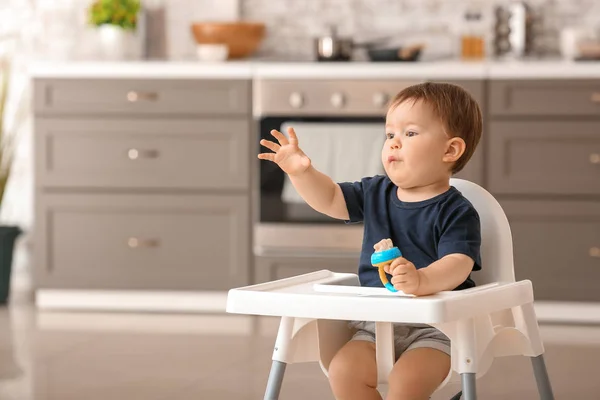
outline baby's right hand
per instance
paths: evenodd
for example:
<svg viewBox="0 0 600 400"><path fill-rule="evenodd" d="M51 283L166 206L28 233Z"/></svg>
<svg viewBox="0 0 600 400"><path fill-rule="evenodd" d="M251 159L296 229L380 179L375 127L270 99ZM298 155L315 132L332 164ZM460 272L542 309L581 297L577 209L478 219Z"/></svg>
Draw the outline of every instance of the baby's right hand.
<svg viewBox="0 0 600 400"><path fill-rule="evenodd" d="M261 153L257 155L259 159L274 161L281 169L289 175L297 175L307 170L311 164L311 160L306 155L298 146L298 140L295 132L293 128L289 127L288 130L289 140L280 132L272 129L271 134L278 140L279 144L263 139L260 142L261 145L273 151L275 153Z"/></svg>

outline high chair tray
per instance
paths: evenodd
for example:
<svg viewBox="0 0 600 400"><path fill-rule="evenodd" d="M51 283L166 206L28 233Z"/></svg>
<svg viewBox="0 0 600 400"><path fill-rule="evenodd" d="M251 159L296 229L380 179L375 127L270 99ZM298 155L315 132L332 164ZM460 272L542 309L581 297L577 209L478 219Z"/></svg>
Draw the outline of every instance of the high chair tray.
<svg viewBox="0 0 600 400"><path fill-rule="evenodd" d="M380 321L414 323L442 323L509 308L533 301L532 283L527 280L517 282L495 283L460 291L441 292L430 296L416 297L400 293L393 293L384 288L370 288L360 287L357 274L335 273L328 270L321 270L315 272L269 282L239 288L231 289L228 294L226 311L230 313L271 316L285 316L301 318Z"/></svg>

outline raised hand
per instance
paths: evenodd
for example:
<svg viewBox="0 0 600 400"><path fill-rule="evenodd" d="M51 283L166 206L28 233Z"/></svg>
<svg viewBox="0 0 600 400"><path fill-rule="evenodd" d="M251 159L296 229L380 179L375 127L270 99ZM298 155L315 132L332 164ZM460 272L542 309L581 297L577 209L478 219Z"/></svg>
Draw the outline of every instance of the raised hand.
<svg viewBox="0 0 600 400"><path fill-rule="evenodd" d="M279 143L262 139L260 142L261 145L273 151L273 153L262 153L258 154L258 159L268 160L274 162L285 172L290 175L295 175L300 174L307 170L311 165L311 161L307 155L301 150L298 144L298 139L293 128L289 126L288 131L289 139L285 137L282 133L276 130L272 130L271 134L276 138Z"/></svg>

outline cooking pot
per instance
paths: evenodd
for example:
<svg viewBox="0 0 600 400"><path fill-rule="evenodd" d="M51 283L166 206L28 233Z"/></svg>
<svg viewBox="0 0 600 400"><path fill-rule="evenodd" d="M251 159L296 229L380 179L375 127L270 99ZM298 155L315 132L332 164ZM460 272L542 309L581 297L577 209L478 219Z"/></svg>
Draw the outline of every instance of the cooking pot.
<svg viewBox="0 0 600 400"><path fill-rule="evenodd" d="M367 48L383 41L386 41L390 38L382 38L363 43L354 43L353 39L349 37L341 37L337 35L337 31L335 27L330 27L330 34L322 37L314 38L314 44L315 56L318 61L351 61L353 49L361 47L365 47Z"/></svg>

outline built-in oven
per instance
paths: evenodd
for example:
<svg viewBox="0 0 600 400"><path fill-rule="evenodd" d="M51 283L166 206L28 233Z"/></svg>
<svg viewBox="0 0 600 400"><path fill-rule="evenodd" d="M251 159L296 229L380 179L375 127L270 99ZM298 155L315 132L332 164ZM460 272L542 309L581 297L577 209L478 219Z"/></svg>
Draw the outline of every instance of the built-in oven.
<svg viewBox="0 0 600 400"><path fill-rule="evenodd" d="M381 149L385 140L385 114L389 100L400 90L417 82L385 80L299 79L257 79L254 84L254 113L261 139L275 140L269 132L274 128L285 134L291 125L297 133L300 146L310 158L315 168L327 174L336 182L360 180L362 177L385 173L381 161ZM258 163L258 191L254 232L254 253L258 256L283 255L287 256L358 257L362 244L362 224L348 224L316 212L301 199L290 182L286 174L273 162L262 160ZM266 148L260 146L257 141L256 152L269 152Z"/></svg>

